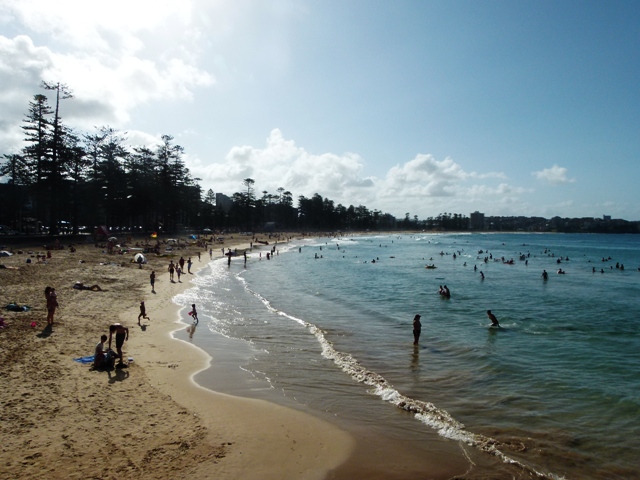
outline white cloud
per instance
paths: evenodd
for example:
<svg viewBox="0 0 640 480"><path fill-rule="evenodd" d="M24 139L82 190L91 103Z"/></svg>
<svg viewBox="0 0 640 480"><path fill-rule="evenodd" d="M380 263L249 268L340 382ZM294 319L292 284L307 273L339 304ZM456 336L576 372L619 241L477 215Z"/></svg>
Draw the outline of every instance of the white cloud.
<svg viewBox="0 0 640 480"><path fill-rule="evenodd" d="M82 129L89 129L95 125L110 124L119 128L125 128L133 110L140 105L157 101L192 100L194 89L214 85L214 75L199 65L201 37L190 2L137 0L133 2L120 0L107 3L35 0L7 0L0 4L0 18L19 34L12 38L0 36L0 109L3 113L0 138L0 152L19 149L19 137L6 132L18 129L31 98L37 93L50 94L39 89L42 80L67 84L76 99L65 103L62 116L68 125ZM37 44L40 38L46 39L47 47Z"/></svg>
<svg viewBox="0 0 640 480"><path fill-rule="evenodd" d="M311 196L316 193L337 201L345 197L345 192L361 189L371 184L370 180L361 178L363 162L359 155L348 153L340 155L328 153L318 155L309 153L304 149L295 145L294 141L285 139L279 129L273 129L268 138L264 149L250 146L236 146L230 150L223 163L209 164L205 165L201 162L194 161L189 167L193 174L201 178L215 189L222 192L235 192L241 190L241 183L244 178L253 178L257 181L256 188L261 191L266 190L274 193L280 186L297 195Z"/></svg>
<svg viewBox="0 0 640 480"><path fill-rule="evenodd" d="M392 167L383 178L365 176L365 160L353 153L336 154L332 153L314 154L285 138L279 129L273 129L262 148L245 145L233 147L223 162L208 164L189 157L186 164L194 176L202 178L203 189L229 194L242 190L242 179L253 178L256 182L255 186L258 196L263 190L274 194L280 186L292 192L295 198L301 195L309 197L317 193L341 205L363 205L399 216L409 211L423 218L445 212L467 213L498 202L513 211L521 207L521 197L533 190L511 185L506 182L492 185L493 179L504 179L503 173L468 173L450 157L438 162L432 155L421 154L404 163ZM487 184L470 183L486 178Z"/></svg>
<svg viewBox="0 0 640 480"><path fill-rule="evenodd" d="M568 169L555 165L550 168L544 169L540 171L532 172L532 175L541 180L553 185L557 185L575 182L575 179L569 179L567 176Z"/></svg>

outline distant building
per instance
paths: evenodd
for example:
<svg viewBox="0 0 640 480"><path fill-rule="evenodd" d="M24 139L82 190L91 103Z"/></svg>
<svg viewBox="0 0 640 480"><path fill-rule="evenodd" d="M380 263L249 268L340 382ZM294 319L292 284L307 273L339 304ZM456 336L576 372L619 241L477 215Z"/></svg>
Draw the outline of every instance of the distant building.
<svg viewBox="0 0 640 480"><path fill-rule="evenodd" d="M484 213L480 213L478 210L470 214L470 230L484 230L485 226L485 218Z"/></svg>
<svg viewBox="0 0 640 480"><path fill-rule="evenodd" d="M609 215L603 215L603 220L606 221L611 221L611 216Z"/></svg>

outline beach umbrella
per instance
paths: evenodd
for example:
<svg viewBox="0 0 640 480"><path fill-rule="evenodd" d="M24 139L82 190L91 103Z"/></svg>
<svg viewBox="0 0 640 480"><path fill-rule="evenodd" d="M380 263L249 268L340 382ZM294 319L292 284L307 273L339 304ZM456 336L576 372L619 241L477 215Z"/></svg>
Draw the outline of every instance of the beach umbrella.
<svg viewBox="0 0 640 480"><path fill-rule="evenodd" d="M0 251L0 257L8 257L13 255L13 254L7 251Z"/></svg>
<svg viewBox="0 0 640 480"><path fill-rule="evenodd" d="M177 240L175 239L169 239L168 238L167 243L177 243Z"/></svg>
<svg viewBox="0 0 640 480"><path fill-rule="evenodd" d="M195 239L193 240L197 239L197 236L196 235L192 235L188 238L193 239Z"/></svg>
<svg viewBox="0 0 640 480"><path fill-rule="evenodd" d="M143 254L139 253L137 253L134 257L134 261L137 263L146 263L146 259Z"/></svg>
<svg viewBox="0 0 640 480"><path fill-rule="evenodd" d="M108 241L112 242L116 242L118 241L116 237L110 237L109 236Z"/></svg>

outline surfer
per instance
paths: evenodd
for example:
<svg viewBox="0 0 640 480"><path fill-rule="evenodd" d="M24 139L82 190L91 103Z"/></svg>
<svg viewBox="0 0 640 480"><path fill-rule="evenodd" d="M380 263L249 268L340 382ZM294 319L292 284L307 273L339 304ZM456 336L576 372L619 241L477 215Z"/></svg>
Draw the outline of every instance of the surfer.
<svg viewBox="0 0 640 480"><path fill-rule="evenodd" d="M494 327L500 327L500 325L497 319L494 314L492 314L491 310L487 310L487 315L491 321L492 322L491 326Z"/></svg>
<svg viewBox="0 0 640 480"><path fill-rule="evenodd" d="M418 314L416 314L413 320L413 329L414 341L414 345L418 345L419 338L421 333L421 324L420 320L421 316Z"/></svg>

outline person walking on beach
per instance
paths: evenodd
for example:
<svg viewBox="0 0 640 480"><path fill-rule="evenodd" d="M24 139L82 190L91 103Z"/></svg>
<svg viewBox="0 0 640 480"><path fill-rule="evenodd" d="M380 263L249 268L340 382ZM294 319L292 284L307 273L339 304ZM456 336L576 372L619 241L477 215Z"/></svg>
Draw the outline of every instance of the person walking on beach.
<svg viewBox="0 0 640 480"><path fill-rule="evenodd" d="M192 261L190 256L187 261L187 270L190 275L191 273L191 271Z"/></svg>
<svg viewBox="0 0 640 480"><path fill-rule="evenodd" d="M143 318L149 320L149 318L146 314L146 309L144 301L141 301L140 304L140 313L138 317L138 325L140 325L140 321L142 317Z"/></svg>
<svg viewBox="0 0 640 480"><path fill-rule="evenodd" d="M181 278L182 270L180 266L176 266L176 271L178 279L178 282L182 283L181 282Z"/></svg>
<svg viewBox="0 0 640 480"><path fill-rule="evenodd" d="M47 325L53 325L54 320L54 316L57 306L58 308L57 296L53 287L47 286L45 289L46 304L47 312Z"/></svg>
<svg viewBox="0 0 640 480"><path fill-rule="evenodd" d="M494 314L492 314L491 310L487 310L487 315L491 321L492 322L491 326L494 327L500 327L500 325L497 319Z"/></svg>
<svg viewBox="0 0 640 480"><path fill-rule="evenodd" d="M416 314L413 320L413 327L414 345L418 345L419 340L421 333L421 324L420 320L421 316L418 314Z"/></svg>
<svg viewBox="0 0 640 480"><path fill-rule="evenodd" d="M155 272L153 269L152 272L150 274L150 282L152 290L152 293L155 293L155 287L154 289L155 283Z"/></svg>
<svg viewBox="0 0 640 480"><path fill-rule="evenodd" d="M174 281L174 277L175 265L171 259L169 266L168 265L168 270L170 274L170 281L172 282Z"/></svg>
<svg viewBox="0 0 640 480"><path fill-rule="evenodd" d="M119 323L114 323L109 328L109 335L108 348L111 350L112 338L115 333L115 339L117 355L120 360L118 365L123 365L123 358L122 347L125 340L128 340L129 329L125 327Z"/></svg>

